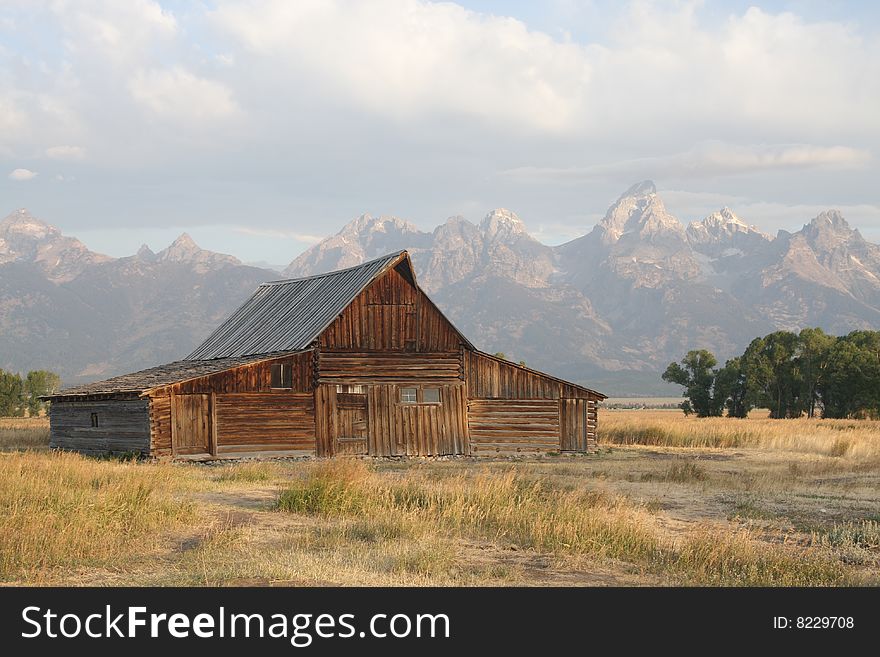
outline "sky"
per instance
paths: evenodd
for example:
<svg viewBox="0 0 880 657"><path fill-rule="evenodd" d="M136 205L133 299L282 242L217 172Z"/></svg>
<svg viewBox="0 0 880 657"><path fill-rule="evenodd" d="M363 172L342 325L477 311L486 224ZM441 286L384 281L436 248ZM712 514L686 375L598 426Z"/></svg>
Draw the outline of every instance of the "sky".
<svg viewBox="0 0 880 657"><path fill-rule="evenodd" d="M159 251L185 230L204 248L230 253L248 262L285 263L362 213L400 216L427 231L454 215L477 222L494 207L514 210L537 239L554 245L587 233L624 189L642 179L653 179L669 210L686 224L726 205L767 232L798 229L823 209L836 208L869 239L880 242L880 2L592 2L584 0L427 2L418 0L227 0L199 1L0 0L0 217L22 206L96 250L116 256L132 255L143 242Z"/></svg>

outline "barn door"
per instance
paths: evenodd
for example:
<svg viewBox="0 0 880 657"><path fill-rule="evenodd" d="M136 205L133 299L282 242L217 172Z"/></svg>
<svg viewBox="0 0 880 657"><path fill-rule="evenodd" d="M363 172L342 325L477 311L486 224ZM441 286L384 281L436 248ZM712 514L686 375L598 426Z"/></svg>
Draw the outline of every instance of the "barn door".
<svg viewBox="0 0 880 657"><path fill-rule="evenodd" d="M560 415L561 451L586 452L588 447L588 427L589 423L588 410L588 399L560 399Z"/></svg>
<svg viewBox="0 0 880 657"><path fill-rule="evenodd" d="M172 434L172 445L174 454L188 455L195 454L212 454L212 427L210 401L210 395L204 394L171 395Z"/></svg>
<svg viewBox="0 0 880 657"><path fill-rule="evenodd" d="M367 395L363 393L346 393L338 392L336 396L337 406L336 439L335 437L334 453L338 455L367 455L367 420L368 416Z"/></svg>

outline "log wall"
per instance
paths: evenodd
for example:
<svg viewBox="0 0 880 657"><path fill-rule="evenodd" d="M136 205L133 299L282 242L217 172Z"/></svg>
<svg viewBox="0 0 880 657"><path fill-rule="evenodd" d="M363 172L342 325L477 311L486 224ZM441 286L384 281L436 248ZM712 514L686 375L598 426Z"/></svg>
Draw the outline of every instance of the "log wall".
<svg viewBox="0 0 880 657"><path fill-rule="evenodd" d="M79 401L74 402L56 401L50 405L50 446L94 455L112 453L148 453L150 446L150 425L148 404L146 400L135 400ZM99 427L92 427L92 413L97 413Z"/></svg>
<svg viewBox="0 0 880 657"><path fill-rule="evenodd" d="M282 395L263 393L232 393L215 395L217 454L270 450L274 451L287 450L305 451L311 453L315 452L315 432L314 399L313 394L294 394Z"/></svg>
<svg viewBox="0 0 880 657"><path fill-rule="evenodd" d="M514 452L554 451L560 450L560 426L559 403L553 400L468 399L468 419L471 453L477 455L501 452L505 453Z"/></svg>
<svg viewBox="0 0 880 657"><path fill-rule="evenodd" d="M166 456L172 454L171 403L170 394L153 396L149 399L150 441L150 453L155 456Z"/></svg>
<svg viewBox="0 0 880 657"><path fill-rule="evenodd" d="M318 357L320 382L386 382L412 379L422 381L440 381L460 378L462 373L461 352L433 353L384 353L332 352L320 351Z"/></svg>

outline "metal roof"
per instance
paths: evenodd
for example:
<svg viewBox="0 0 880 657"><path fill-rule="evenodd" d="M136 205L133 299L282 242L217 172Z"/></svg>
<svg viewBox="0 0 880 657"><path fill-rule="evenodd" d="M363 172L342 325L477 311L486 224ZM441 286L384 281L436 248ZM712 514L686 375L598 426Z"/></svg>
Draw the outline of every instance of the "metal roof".
<svg viewBox="0 0 880 657"><path fill-rule="evenodd" d="M253 295L224 322L195 350L185 360L202 360L300 350L307 348L374 279L406 256L406 251L399 251L351 268L305 278L275 281L262 284Z"/></svg>
<svg viewBox="0 0 880 657"><path fill-rule="evenodd" d="M95 395L114 394L137 395L151 389L212 374L243 365L283 356L283 354L224 358L206 361L182 360L127 374L101 381L66 388L52 395L47 395L45 399L55 399Z"/></svg>

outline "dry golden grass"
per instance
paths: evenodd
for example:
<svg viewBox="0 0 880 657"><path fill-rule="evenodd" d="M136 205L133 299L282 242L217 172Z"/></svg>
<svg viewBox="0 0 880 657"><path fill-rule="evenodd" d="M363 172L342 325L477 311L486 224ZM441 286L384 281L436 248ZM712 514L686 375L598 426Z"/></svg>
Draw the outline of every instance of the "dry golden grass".
<svg viewBox="0 0 880 657"><path fill-rule="evenodd" d="M49 423L47 417L36 417L32 418L0 418L0 451L35 449L48 449L49 439Z"/></svg>
<svg viewBox="0 0 880 657"><path fill-rule="evenodd" d="M844 566L824 550L795 550L759 543L747 530L725 533L701 530L678 543L665 540L648 510L620 496L586 489L567 490L547 477L535 477L513 465L502 471L483 470L475 474L454 474L440 478L416 474L398 482L360 462L334 461L315 466L306 478L288 487L279 497L279 509L300 514L361 519L363 532L370 529L370 518L376 518L379 535L386 527L405 528L413 536L510 541L519 547L563 556L571 554L624 561L679 583L709 585L825 586L852 582ZM704 473L687 462L668 469L666 479L679 482L704 479Z"/></svg>
<svg viewBox="0 0 880 657"><path fill-rule="evenodd" d="M605 410L601 415L599 438L601 443L617 445L639 445L673 447L734 448L751 447L770 450L862 459L880 459L880 421L860 420L786 419L782 420L766 418L766 411L753 411L748 419L687 417L679 411L625 411Z"/></svg>
<svg viewBox="0 0 880 657"><path fill-rule="evenodd" d="M445 537L472 538L512 542L518 546L547 552L570 551L603 557L640 559L648 558L658 550L657 541L646 528L647 514L619 497L582 490L561 490L547 479L523 476L514 465L501 472L478 469L474 472L450 474L442 478L414 471L402 481L377 472L363 461L328 461L313 467L308 477L289 486L280 496L278 506L285 511L322 517L377 518L382 525L400 526L420 535L439 533Z"/></svg>
<svg viewBox="0 0 880 657"><path fill-rule="evenodd" d="M177 487L178 471L169 466L91 460L74 454L24 452L0 454L0 580L23 579L33 584L78 567L123 564L154 545L163 532L193 518L195 509L191 503L175 498L174 491Z"/></svg>
<svg viewBox="0 0 880 657"><path fill-rule="evenodd" d="M581 585L585 584L798 585L879 584L880 469L876 451L876 423L748 420L698 420L663 411L602 412L603 447L599 455L508 460L477 459L372 461L354 459L196 464L161 464L92 459L70 454L20 450L33 426L17 425L0 456L0 582L21 584L176 585L298 584L385 585ZM629 443L641 435L643 444L609 446L608 435ZM795 435L787 435L782 427L799 427Z"/></svg>

